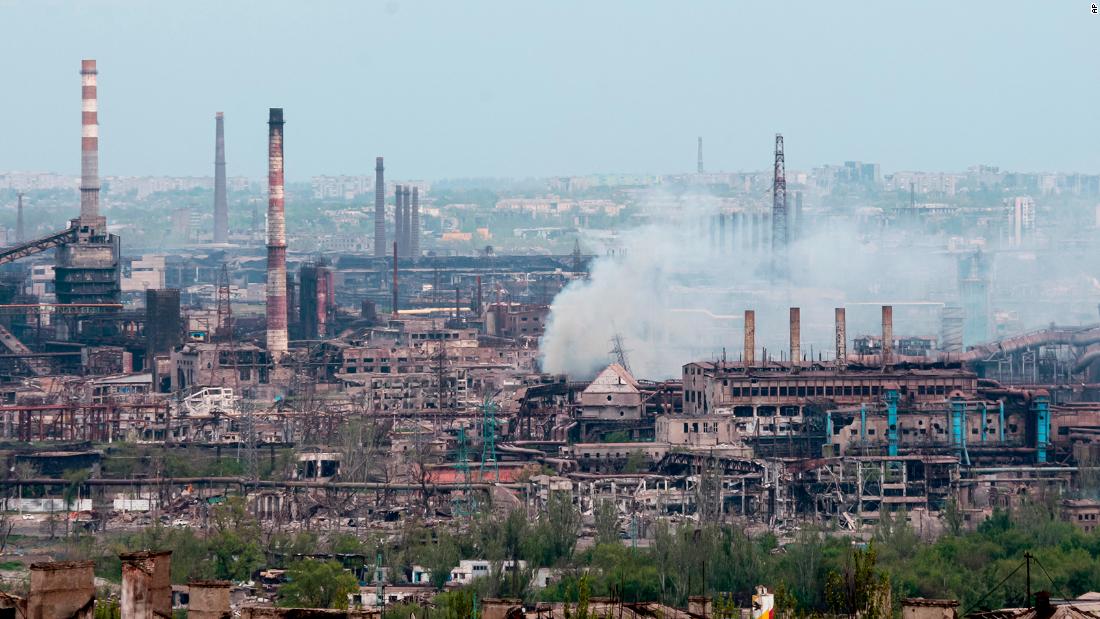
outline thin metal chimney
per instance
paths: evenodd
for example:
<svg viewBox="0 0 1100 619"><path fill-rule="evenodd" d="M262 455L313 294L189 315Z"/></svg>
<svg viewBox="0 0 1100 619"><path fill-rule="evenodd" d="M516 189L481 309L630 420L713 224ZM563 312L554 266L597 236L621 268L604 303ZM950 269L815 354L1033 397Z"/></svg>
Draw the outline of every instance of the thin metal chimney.
<svg viewBox="0 0 1100 619"><path fill-rule="evenodd" d="M846 311L844 307L835 308L835 328L836 350L836 361L838 365L842 366L846 364Z"/></svg>
<svg viewBox="0 0 1100 619"><path fill-rule="evenodd" d="M83 59L81 67L82 89L82 157L80 194L81 198L80 225L88 227L100 235L105 233L105 218L101 217L98 210L100 186L98 174L98 114L97 91L97 67L95 59Z"/></svg>
<svg viewBox="0 0 1100 619"><path fill-rule="evenodd" d="M266 335L268 351L274 362L288 351L285 212L283 130L284 124L282 108L269 108L269 191L267 249L267 290L266 309L267 331Z"/></svg>
<svg viewBox="0 0 1100 619"><path fill-rule="evenodd" d="M407 185L403 187L403 195L402 199L403 207L403 214L402 229L403 235L401 239L401 255L405 257L411 257L411 189Z"/></svg>
<svg viewBox="0 0 1100 619"><path fill-rule="evenodd" d="M420 223L419 204L418 187L414 185L412 189L411 223L410 230L410 256L415 259L418 259L420 255Z"/></svg>
<svg viewBox="0 0 1100 619"><path fill-rule="evenodd" d="M801 361L800 334L800 308L796 307L790 307L789 314L790 359L792 367L798 366Z"/></svg>
<svg viewBox="0 0 1100 619"><path fill-rule="evenodd" d="M882 361L884 365L888 365L892 363L893 347L893 315L892 306L888 305L883 305L881 309L882 313Z"/></svg>
<svg viewBox="0 0 1100 619"><path fill-rule="evenodd" d="M374 253L375 257L384 257L386 253L385 208L385 187L383 157L376 157L375 202L374 216L375 220L374 241Z"/></svg>
<svg viewBox="0 0 1100 619"><path fill-rule="evenodd" d="M744 315L744 344L743 363L746 368L755 365L755 310L745 310Z"/></svg>
<svg viewBox="0 0 1100 619"><path fill-rule="evenodd" d="M222 112L216 112L216 142L215 165L214 198L214 243L222 244L228 242L228 220L225 149L224 138L224 120Z"/></svg>
<svg viewBox="0 0 1100 619"><path fill-rule="evenodd" d="M403 200L403 189L401 185L395 185L395 208L394 215L395 229L394 242L398 248L397 255L399 256L404 253L404 235L403 224L404 222L402 198Z"/></svg>
<svg viewBox="0 0 1100 619"><path fill-rule="evenodd" d="M703 149L703 138L700 136L698 139L697 167L697 174L704 174Z"/></svg>
<svg viewBox="0 0 1100 619"><path fill-rule="evenodd" d="M24 223L23 200L25 194L20 191L17 195L17 216L16 229L15 233L17 242L22 243L26 241L25 234Z"/></svg>
<svg viewBox="0 0 1100 619"><path fill-rule="evenodd" d="M394 317L398 316L399 305L398 270L398 244L395 240L393 244L393 258L392 291L392 313Z"/></svg>

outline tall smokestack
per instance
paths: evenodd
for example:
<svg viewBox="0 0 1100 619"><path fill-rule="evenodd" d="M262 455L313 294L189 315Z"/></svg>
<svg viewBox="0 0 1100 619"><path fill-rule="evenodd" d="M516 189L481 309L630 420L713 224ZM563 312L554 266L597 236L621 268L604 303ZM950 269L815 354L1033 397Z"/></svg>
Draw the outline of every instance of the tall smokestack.
<svg viewBox="0 0 1100 619"><path fill-rule="evenodd" d="M228 242L228 221L224 130L223 112L216 112L216 139L214 197L214 242L219 244Z"/></svg>
<svg viewBox="0 0 1100 619"><path fill-rule="evenodd" d="M882 360L884 365L888 365L892 363L893 342L893 331L892 306L888 305L884 305L881 309L882 313Z"/></svg>
<svg viewBox="0 0 1100 619"><path fill-rule="evenodd" d="M401 254L405 257L411 257L411 190L409 186L404 186L402 199L403 209L403 214L402 229L403 233L401 249Z"/></svg>
<svg viewBox="0 0 1100 619"><path fill-rule="evenodd" d="M403 189L401 185L395 185L395 209L394 213L395 229L394 244L398 247L396 257L404 253L403 237L404 233L403 226L404 221L403 212Z"/></svg>
<svg viewBox="0 0 1100 619"><path fill-rule="evenodd" d="M698 138L697 169L697 173L702 174L704 173L703 150L703 139L700 135Z"/></svg>
<svg viewBox="0 0 1100 619"><path fill-rule="evenodd" d="M17 215L16 230L16 242L21 243L25 241L23 202L24 193L20 192L17 195Z"/></svg>
<svg viewBox="0 0 1100 619"><path fill-rule="evenodd" d="M386 253L385 212L385 187L383 157L380 156L376 158L375 203L374 218L375 216L374 249L375 257L384 257Z"/></svg>
<svg viewBox="0 0 1100 619"><path fill-rule="evenodd" d="M775 134L775 150L773 188L772 233L772 250L784 250L788 242L788 221L786 190L784 142L781 134Z"/></svg>
<svg viewBox="0 0 1100 619"><path fill-rule="evenodd" d="M286 242L285 230L283 108L269 108L269 189L267 255L267 291L266 308L268 352L275 361L288 351L287 317Z"/></svg>
<svg viewBox="0 0 1100 619"><path fill-rule="evenodd" d="M745 310L744 315L744 344L743 363L746 368L755 365L755 310Z"/></svg>
<svg viewBox="0 0 1100 619"><path fill-rule="evenodd" d="M398 245L396 241L393 244L393 258L392 291L392 313L394 317L398 316L399 305L398 272Z"/></svg>
<svg viewBox="0 0 1100 619"><path fill-rule="evenodd" d="M835 308L835 317L836 361L838 365L843 366L846 362L846 312L845 308Z"/></svg>
<svg viewBox="0 0 1100 619"><path fill-rule="evenodd" d="M410 254L414 259L418 259L420 255L420 225L419 204L418 187L413 185L412 190L411 224L410 229Z"/></svg>
<svg viewBox="0 0 1100 619"><path fill-rule="evenodd" d="M82 157L80 190L81 200L80 225L90 227L98 234L105 233L105 219L100 217L98 208L100 187L98 173L98 116L97 93L97 68L95 59L83 59L81 67L82 89Z"/></svg>
<svg viewBox="0 0 1100 619"><path fill-rule="evenodd" d="M801 361L800 334L800 308L796 307L792 307L789 311L790 319L789 333L790 341L790 358L792 367L797 366Z"/></svg>

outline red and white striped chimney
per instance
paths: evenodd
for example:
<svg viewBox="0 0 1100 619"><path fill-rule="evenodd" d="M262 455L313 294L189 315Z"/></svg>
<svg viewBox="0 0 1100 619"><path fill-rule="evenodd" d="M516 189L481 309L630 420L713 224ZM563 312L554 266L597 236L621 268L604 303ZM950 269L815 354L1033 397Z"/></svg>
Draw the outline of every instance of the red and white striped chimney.
<svg viewBox="0 0 1100 619"><path fill-rule="evenodd" d="M95 59L83 59L81 65L82 99L82 151L80 195L81 199L80 225L104 232L105 222L99 215L98 207L100 186L98 174L98 116L97 93L97 68Z"/></svg>
<svg viewBox="0 0 1100 619"><path fill-rule="evenodd" d="M285 217L283 131L284 124L282 108L269 108L269 193L267 255L267 297L266 301L267 339L267 348L274 361L278 361L288 350L287 313L286 252Z"/></svg>

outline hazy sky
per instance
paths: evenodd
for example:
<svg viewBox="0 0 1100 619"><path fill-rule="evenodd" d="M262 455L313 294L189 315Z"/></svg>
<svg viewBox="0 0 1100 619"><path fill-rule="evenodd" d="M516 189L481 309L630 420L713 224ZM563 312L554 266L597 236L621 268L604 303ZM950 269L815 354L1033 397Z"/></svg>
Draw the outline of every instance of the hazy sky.
<svg viewBox="0 0 1100 619"><path fill-rule="evenodd" d="M375 155L384 155L392 178L565 175L595 172L674 172L694 169L696 135L704 136L708 169L764 169L769 167L774 132L785 133L790 168L851 159L880 162L884 169L960 169L980 161L1012 169L1100 172L1100 15L1090 15L1091 0L856 2L569 0L312 1L96 1L0 0L0 66L5 86L0 89L0 169L79 173L79 60L96 57L100 67L101 171L104 175L212 175L214 112L225 111L229 173L261 176L265 171L267 107L286 108L287 175L294 181L319 173L370 173Z"/></svg>

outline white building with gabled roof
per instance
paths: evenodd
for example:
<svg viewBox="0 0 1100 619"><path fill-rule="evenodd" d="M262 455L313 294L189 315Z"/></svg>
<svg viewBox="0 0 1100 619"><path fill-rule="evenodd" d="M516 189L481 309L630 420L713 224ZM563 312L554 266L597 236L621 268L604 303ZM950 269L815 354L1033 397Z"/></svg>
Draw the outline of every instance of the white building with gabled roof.
<svg viewBox="0 0 1100 619"><path fill-rule="evenodd" d="M621 420L636 420L641 418L643 410L642 401L642 394L637 381L626 368L616 363L602 370L580 396L581 406L580 418L586 420L600 420L604 421Z"/></svg>

